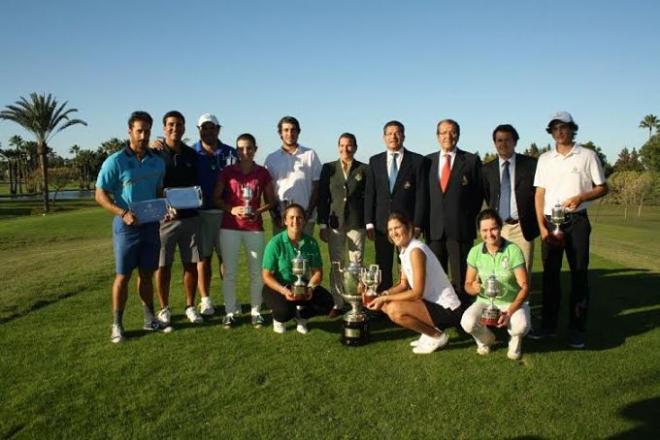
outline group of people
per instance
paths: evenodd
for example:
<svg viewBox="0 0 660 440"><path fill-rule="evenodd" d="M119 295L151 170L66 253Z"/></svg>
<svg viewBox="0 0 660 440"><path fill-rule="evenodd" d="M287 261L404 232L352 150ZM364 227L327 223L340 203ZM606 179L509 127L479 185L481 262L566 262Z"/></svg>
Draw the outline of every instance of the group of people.
<svg viewBox="0 0 660 440"><path fill-rule="evenodd" d="M541 236L543 262L542 321L528 336L539 339L556 335L561 293L559 278L564 251L571 270L569 346L583 348L589 295L588 275L590 224L585 210L591 201L608 192L598 155L575 142L578 126L567 111L552 115L546 127L556 146L536 159L514 152L519 136L513 125L498 125L492 135L498 158L482 166L478 156L458 148L460 125L452 119L441 120L435 127L440 150L425 157L404 147L405 127L398 120L385 123L383 130L384 152L372 156L367 165L354 158L359 145L353 133L342 133L338 140L338 159L322 165L315 151L299 144L300 122L288 115L277 123L282 146L267 156L263 167L254 163L257 141L248 133L238 136L235 149L219 141L220 124L213 114L202 114L197 123L200 139L191 149L182 142L186 119L174 110L163 117L164 138L149 145L152 118L145 112L134 112L128 121L129 145L105 160L97 180L96 200L115 216L112 224L117 274L112 289L113 307L112 343L124 341L122 318L131 273L138 268L138 289L144 307L145 329L170 331L169 290L174 252L178 245L184 269L185 314L191 322L203 322L202 316L215 313L210 297L211 259L214 250L219 256L225 307L224 326L231 328L241 310L235 299L239 250L244 245L248 259L252 325L263 326L262 301L272 310L274 332L286 332L286 322L295 319L297 332L308 333L307 320L318 313L338 317L345 309L339 265L331 265L329 291L320 285L323 275L319 245L313 237L315 223L319 225L319 238L327 243L330 260L363 263L366 238L374 242L376 262L383 273L377 296L367 307L384 312L394 323L422 334L412 344L414 353L430 353L447 344L446 328L460 326L475 338L478 354L488 354L496 336L478 319L489 301L484 295L484 280L493 273L499 281L502 293L495 301L501 313L496 327L506 327L510 334L508 357L520 359L522 338L531 329L528 295L535 237ZM158 223L139 224L129 204L161 196L163 188L187 187L200 185L204 202L199 209L177 210ZM304 293L294 293L293 259L301 255L307 262ZM561 242L550 233L550 214L557 203L566 211ZM272 217L273 237L265 246L262 215L268 211ZM154 312L152 278L155 270L160 311ZM395 250L400 266L399 283L392 285ZM252 198L246 202L242 189L250 187ZM195 305L196 289L200 294L199 313ZM483 243L473 246L478 231Z"/></svg>

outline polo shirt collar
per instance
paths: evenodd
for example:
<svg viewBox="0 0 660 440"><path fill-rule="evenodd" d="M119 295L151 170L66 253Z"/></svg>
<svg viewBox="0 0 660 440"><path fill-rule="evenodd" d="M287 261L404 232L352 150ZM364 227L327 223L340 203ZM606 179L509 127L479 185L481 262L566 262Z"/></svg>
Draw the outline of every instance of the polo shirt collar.
<svg viewBox="0 0 660 440"><path fill-rule="evenodd" d="M130 147L131 146L127 144L124 148L123 151L127 156L132 157L137 157L135 153ZM150 148L145 149L145 157L148 156L152 156L152 152Z"/></svg>
<svg viewBox="0 0 660 440"><path fill-rule="evenodd" d="M574 155L580 154L582 148L579 143L574 143L573 147L569 152L568 154L564 155L560 154L557 150L556 146L551 150L553 154L553 158L554 157L560 156L567 157Z"/></svg>
<svg viewBox="0 0 660 440"><path fill-rule="evenodd" d="M496 253L503 253L509 243L509 241L503 238L502 238L500 247L497 249ZM488 250L487 249L485 241L482 245L482 253L484 254L488 254Z"/></svg>

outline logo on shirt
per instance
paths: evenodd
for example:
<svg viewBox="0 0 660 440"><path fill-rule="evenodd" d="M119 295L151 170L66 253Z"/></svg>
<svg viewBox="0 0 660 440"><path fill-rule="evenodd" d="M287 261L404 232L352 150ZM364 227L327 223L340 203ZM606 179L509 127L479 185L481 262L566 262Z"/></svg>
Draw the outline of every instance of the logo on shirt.
<svg viewBox="0 0 660 440"><path fill-rule="evenodd" d="M509 261L508 257L503 257L501 264L502 268L506 270L509 269Z"/></svg>

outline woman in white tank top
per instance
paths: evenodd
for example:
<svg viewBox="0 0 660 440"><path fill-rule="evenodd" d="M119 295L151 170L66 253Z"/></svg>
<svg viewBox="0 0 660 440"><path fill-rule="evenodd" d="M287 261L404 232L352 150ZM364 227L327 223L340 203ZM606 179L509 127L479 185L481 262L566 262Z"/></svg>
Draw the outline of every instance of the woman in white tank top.
<svg viewBox="0 0 660 440"><path fill-rule="evenodd" d="M382 292L367 305L370 310L382 310L394 323L422 334L420 338L412 342L413 352L419 354L429 354L449 343L445 329L459 325L461 315L460 301L435 255L425 244L413 237L414 228L410 220L400 213L394 212L388 217L388 235L391 242L400 249L401 277L399 284Z"/></svg>

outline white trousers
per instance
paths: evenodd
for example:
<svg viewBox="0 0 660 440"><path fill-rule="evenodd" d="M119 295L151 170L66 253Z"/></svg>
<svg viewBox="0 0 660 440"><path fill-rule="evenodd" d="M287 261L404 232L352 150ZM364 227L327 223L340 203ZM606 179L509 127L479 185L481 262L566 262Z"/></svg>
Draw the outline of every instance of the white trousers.
<svg viewBox="0 0 660 440"><path fill-rule="evenodd" d="M513 225L504 224L501 233L502 237L509 241L510 241L519 246L525 258L527 273L530 278L529 286L531 291L531 274L533 263L534 240L528 241L524 238L520 224L520 223Z"/></svg>
<svg viewBox="0 0 660 440"><path fill-rule="evenodd" d="M264 231L244 231L228 229L220 229L220 240L224 269L223 290L226 313L239 313L240 309L236 302L236 280L239 269L239 255L241 244L244 245L248 262L248 266L251 306L251 315L259 314L262 302L262 290L263 284L261 274L261 268L264 246Z"/></svg>
<svg viewBox="0 0 660 440"><path fill-rule="evenodd" d="M341 297L342 285L342 278L340 273L336 264L332 264L332 262L341 262L342 268L346 266L347 261L352 262L356 262L362 265L366 233L366 229L352 229L348 230L340 229L339 230L330 228L329 231L328 243L329 255L331 263L331 271L330 275L331 283L331 293L336 307L342 308L344 304L343 298ZM348 261L345 257L348 256Z"/></svg>
<svg viewBox="0 0 660 440"><path fill-rule="evenodd" d="M466 332L473 336L478 346L490 345L486 342L494 340L495 336L489 328L480 323L480 319L483 311L489 305L481 302L474 302L463 314L461 321L461 325ZM515 337L522 337L529 331L531 322L529 305L526 301L510 318L507 328L510 336Z"/></svg>

